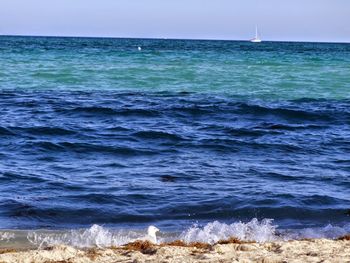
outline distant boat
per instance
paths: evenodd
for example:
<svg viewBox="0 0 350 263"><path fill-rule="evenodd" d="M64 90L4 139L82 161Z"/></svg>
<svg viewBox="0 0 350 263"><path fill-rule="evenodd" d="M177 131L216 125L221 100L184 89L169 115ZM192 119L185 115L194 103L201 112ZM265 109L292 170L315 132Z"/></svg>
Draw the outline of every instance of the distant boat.
<svg viewBox="0 0 350 263"><path fill-rule="evenodd" d="M258 29L257 25L256 27L256 31L255 36L254 38L250 40L250 42L257 43L263 42L262 41L259 36Z"/></svg>

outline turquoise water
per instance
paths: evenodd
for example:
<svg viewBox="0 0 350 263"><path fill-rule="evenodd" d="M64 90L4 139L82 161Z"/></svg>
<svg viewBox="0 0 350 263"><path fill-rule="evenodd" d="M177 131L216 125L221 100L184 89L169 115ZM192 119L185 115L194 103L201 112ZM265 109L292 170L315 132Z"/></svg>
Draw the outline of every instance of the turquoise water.
<svg viewBox="0 0 350 263"><path fill-rule="evenodd" d="M197 41L108 39L58 38L20 38L2 37L0 60L1 88L8 88L40 90L46 89L59 90L120 90L222 93L249 98L277 99L324 98L344 99L350 96L348 77L350 73L350 48L348 44L286 43L268 42L257 45L247 42L219 41ZM142 52L138 51L137 46L143 47Z"/></svg>
<svg viewBox="0 0 350 263"><path fill-rule="evenodd" d="M150 225L155 225L161 229L163 235L203 241L225 238L224 233L232 235L253 234L246 239L267 240L288 233L288 237L313 236L336 237L349 231L350 187L350 44L287 43L269 42L254 44L248 42L120 39L13 37L0 37L0 229L41 230L60 230L54 240L62 242L72 241L72 236L59 236L60 231L75 229L70 235L76 236L85 233L93 244L97 233L118 244L125 240L140 233ZM22 232L0 233L0 241L15 234L24 237Z"/></svg>

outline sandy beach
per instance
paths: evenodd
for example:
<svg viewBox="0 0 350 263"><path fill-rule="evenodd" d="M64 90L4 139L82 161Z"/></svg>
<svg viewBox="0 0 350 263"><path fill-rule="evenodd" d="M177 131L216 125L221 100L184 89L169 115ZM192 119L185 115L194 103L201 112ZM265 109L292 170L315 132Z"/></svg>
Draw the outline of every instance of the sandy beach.
<svg viewBox="0 0 350 263"><path fill-rule="evenodd" d="M58 263L121 262L180 262L256 262L264 263L301 262L337 262L341 263L350 262L350 236L338 240L320 239L300 240L268 243L242 243L236 240L226 241L213 245L198 243L187 245L180 241L161 245L154 245L148 242L138 241L124 246L105 249L94 248L86 249L78 249L68 246L58 246L37 250L18 251L14 250L2 250L0 256L0 263L6 263L17 262L30 263L34 262L39 263Z"/></svg>

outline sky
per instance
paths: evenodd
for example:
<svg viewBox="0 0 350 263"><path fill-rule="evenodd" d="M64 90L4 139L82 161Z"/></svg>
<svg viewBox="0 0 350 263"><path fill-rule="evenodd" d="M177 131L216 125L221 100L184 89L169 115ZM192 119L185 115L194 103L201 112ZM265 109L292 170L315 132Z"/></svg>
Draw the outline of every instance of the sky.
<svg viewBox="0 0 350 263"><path fill-rule="evenodd" d="M298 41L350 42L350 0L0 0L0 35L77 36L106 37L172 38L245 40L253 37L257 23L261 36L265 40Z"/></svg>

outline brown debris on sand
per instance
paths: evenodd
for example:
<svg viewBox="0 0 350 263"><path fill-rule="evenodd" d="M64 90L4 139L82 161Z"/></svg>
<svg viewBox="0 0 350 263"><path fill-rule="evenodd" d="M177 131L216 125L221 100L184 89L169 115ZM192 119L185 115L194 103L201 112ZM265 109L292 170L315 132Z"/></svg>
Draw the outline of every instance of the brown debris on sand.
<svg viewBox="0 0 350 263"><path fill-rule="evenodd" d="M162 247L168 246L181 247L193 248L202 249L211 249L212 247L213 246L207 243L198 242L186 243L184 241L180 240L175 240L177 241L168 242L170 243L166 243L159 245Z"/></svg>
<svg viewBox="0 0 350 263"><path fill-rule="evenodd" d="M0 249L0 254L13 253L19 252L19 250L15 249Z"/></svg>
<svg viewBox="0 0 350 263"><path fill-rule="evenodd" d="M253 243L251 242L244 242L234 237L232 237L226 240L221 240L216 243L217 244L222 244L220 245L229 244L238 244L249 243Z"/></svg>
<svg viewBox="0 0 350 263"><path fill-rule="evenodd" d="M152 243L149 241L143 241L139 240L131 243L129 243L122 247L126 250L133 251L138 251L144 254L148 254L151 255L156 253L156 245Z"/></svg>
<svg viewBox="0 0 350 263"><path fill-rule="evenodd" d="M342 241L346 240L344 241L350 241L350 234L343 236L337 239L340 240L344 240Z"/></svg>

